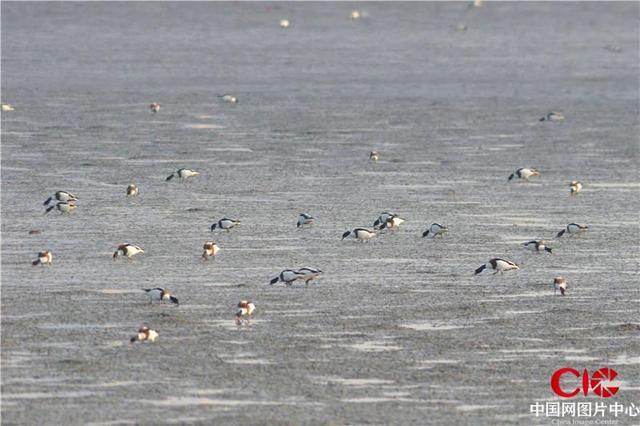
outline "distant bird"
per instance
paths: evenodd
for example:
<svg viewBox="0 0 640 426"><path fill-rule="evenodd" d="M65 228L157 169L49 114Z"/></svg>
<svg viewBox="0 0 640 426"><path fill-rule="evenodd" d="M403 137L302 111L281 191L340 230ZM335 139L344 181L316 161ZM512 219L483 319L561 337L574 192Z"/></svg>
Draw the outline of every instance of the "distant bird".
<svg viewBox="0 0 640 426"><path fill-rule="evenodd" d="M170 181L172 178L177 177L182 179L186 179L190 177L199 175L199 173L193 170L184 168L181 168L174 172L166 178L166 181Z"/></svg>
<svg viewBox="0 0 640 426"><path fill-rule="evenodd" d="M284 29L289 28L290 24L289 20L285 19L281 19L279 23L280 27Z"/></svg>
<svg viewBox="0 0 640 426"><path fill-rule="evenodd" d="M353 10L350 15L350 16L352 20L356 20L361 18L361 12L358 10Z"/></svg>
<svg viewBox="0 0 640 426"><path fill-rule="evenodd" d="M351 231L347 231L343 234L342 239L343 240L348 237L351 236L356 239L362 241L368 240L375 237L377 235L374 231L364 228L356 228Z"/></svg>
<svg viewBox="0 0 640 426"><path fill-rule="evenodd" d="M218 253L220 249L218 245L214 242L206 242L203 247L203 252L202 257L206 260L208 260L208 257L214 257L214 259L217 253Z"/></svg>
<svg viewBox="0 0 640 426"><path fill-rule="evenodd" d="M423 231L422 237L426 237L430 235L431 235L431 238L436 238L434 237L440 236L442 239L444 236L444 234L448 232L448 228L438 223L434 223L430 225L430 227L424 233Z"/></svg>
<svg viewBox="0 0 640 426"><path fill-rule="evenodd" d="M376 220L374 221L373 226L374 229L381 229L382 225L387 222L387 220L391 217L393 217L398 216L394 213L390 212L382 212Z"/></svg>
<svg viewBox="0 0 640 426"><path fill-rule="evenodd" d="M614 53L618 53L622 52L623 48L617 45L606 44L603 48L608 51Z"/></svg>
<svg viewBox="0 0 640 426"><path fill-rule="evenodd" d="M530 177L539 176L540 174L538 170L534 169L524 168L520 168L510 175L508 179L510 181L515 177L516 177L525 181L528 181Z"/></svg>
<svg viewBox="0 0 640 426"><path fill-rule="evenodd" d="M299 215L297 223L297 227L299 228L304 226L305 225L310 225L314 223L315 219L315 218L305 213L299 213Z"/></svg>
<svg viewBox="0 0 640 426"><path fill-rule="evenodd" d="M168 301L178 306L179 302L177 298L170 294L169 290L162 288L157 287L157 288L142 289L146 293L149 298L149 303L152 304L154 300L163 301Z"/></svg>
<svg viewBox="0 0 640 426"><path fill-rule="evenodd" d="M560 121L565 119L564 115L562 113L558 112L549 112L538 121Z"/></svg>
<svg viewBox="0 0 640 426"><path fill-rule="evenodd" d="M297 272L303 276L300 279L305 281L305 285L308 285L310 281L311 281L318 278L323 272L321 270L313 268L306 267L298 270Z"/></svg>
<svg viewBox="0 0 640 426"><path fill-rule="evenodd" d="M53 209L57 209L61 214L64 213L71 213L75 208L76 210L77 206L74 202L70 201L68 202L59 202L54 205L51 206L46 209L45 214L46 214L53 210Z"/></svg>
<svg viewBox="0 0 640 426"><path fill-rule="evenodd" d="M131 183L133 184L128 185L127 190L126 192L127 196L132 196L130 197L137 196L139 193L139 189L136 184Z"/></svg>
<svg viewBox="0 0 640 426"><path fill-rule="evenodd" d="M254 303L250 301L242 300L244 301L239 302L238 306L238 310L235 317L237 325L241 325L244 320L248 324L253 317L253 312L255 311L256 307Z"/></svg>
<svg viewBox="0 0 640 426"><path fill-rule="evenodd" d="M542 252L546 251L550 253L552 253L552 248L546 247L545 242L542 240L534 240L523 243L524 247L530 250L538 252Z"/></svg>
<svg viewBox="0 0 640 426"><path fill-rule="evenodd" d="M466 24L462 23L458 23L456 27L457 30L462 32L467 31L468 27Z"/></svg>
<svg viewBox="0 0 640 426"><path fill-rule="evenodd" d="M151 329L147 326L142 326L138 331L137 335L131 338L130 341L131 345L137 341L143 342L146 341L154 342L159 337L159 333Z"/></svg>
<svg viewBox="0 0 640 426"><path fill-rule="evenodd" d="M52 254L49 250L45 250L38 253L38 259L32 262L32 265L36 266L40 264L41 265L51 265L52 261Z"/></svg>
<svg viewBox="0 0 640 426"><path fill-rule="evenodd" d="M119 245L116 251L114 252L113 257L114 261L120 255L126 256L128 259L136 255L144 252L144 250L138 246L129 243L125 243Z"/></svg>
<svg viewBox="0 0 640 426"><path fill-rule="evenodd" d="M495 271L494 275L500 272L501 274L505 271L512 270L518 270L520 266L510 261L498 258L494 258L485 264L476 269L474 275L481 273L484 269L491 269Z"/></svg>
<svg viewBox="0 0 640 426"><path fill-rule="evenodd" d="M73 201L77 201L78 197L66 191L57 191L54 195L49 197L43 204L44 205L48 205L51 201L55 200L64 202Z"/></svg>
<svg viewBox="0 0 640 426"><path fill-rule="evenodd" d="M379 160L379 153L376 151L371 151L369 157L370 160L376 162Z"/></svg>
<svg viewBox="0 0 640 426"><path fill-rule="evenodd" d="M6 103L2 103L1 106L2 113L3 112L8 112L15 111L15 107L14 107L11 105Z"/></svg>
<svg viewBox="0 0 640 426"><path fill-rule="evenodd" d="M570 187L570 195L574 195L580 192L583 186L581 182L573 180L569 185Z"/></svg>
<svg viewBox="0 0 640 426"><path fill-rule="evenodd" d="M292 285L294 281L303 277L303 274L299 272L289 269L281 271L281 273L270 281L270 285L276 284L278 282L283 282L288 286Z"/></svg>
<svg viewBox="0 0 640 426"><path fill-rule="evenodd" d="M558 289L560 291L562 296L565 296L565 293L568 287L567 279L564 277L559 276L561 277L558 277L554 278L554 294L557 294Z"/></svg>
<svg viewBox="0 0 640 426"><path fill-rule="evenodd" d="M160 104L155 102L150 104L150 110L152 113L156 113L159 112L160 108Z"/></svg>
<svg viewBox="0 0 640 426"><path fill-rule="evenodd" d="M222 218L217 222L211 225L211 231L213 231L217 228L222 229L229 231L232 228L239 224L240 224L240 220L229 219L227 218Z"/></svg>
<svg viewBox="0 0 640 426"><path fill-rule="evenodd" d="M394 216L388 217L386 221L380 225L380 230L387 228L391 230L395 230L398 229L401 224L405 222L405 219L399 217L399 216L395 215Z"/></svg>
<svg viewBox="0 0 640 426"><path fill-rule="evenodd" d="M467 7L471 8L475 7L477 8L482 6L483 4L483 0L474 0L473 2L469 3L469 6Z"/></svg>
<svg viewBox="0 0 640 426"><path fill-rule="evenodd" d="M579 234L579 233L583 232L588 229L588 226L584 225L580 225L576 223L571 223L567 225L565 229L561 230L557 235L557 237L561 237L566 232L571 235Z"/></svg>
<svg viewBox="0 0 640 426"><path fill-rule="evenodd" d="M236 103L238 102L238 98L235 96L228 94L223 94L225 95L220 95L220 96L224 102L231 103Z"/></svg>

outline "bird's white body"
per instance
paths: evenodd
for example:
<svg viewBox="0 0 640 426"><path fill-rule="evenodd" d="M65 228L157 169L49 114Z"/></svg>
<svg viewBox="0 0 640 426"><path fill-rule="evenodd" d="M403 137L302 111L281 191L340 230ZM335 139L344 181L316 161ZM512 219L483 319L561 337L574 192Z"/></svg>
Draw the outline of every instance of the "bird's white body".
<svg viewBox="0 0 640 426"><path fill-rule="evenodd" d="M2 112L8 112L15 111L15 109L12 105L4 103L3 104L2 102L1 107Z"/></svg>
<svg viewBox="0 0 640 426"><path fill-rule="evenodd" d="M154 342L159 337L159 333L145 326L140 328L136 336L135 336L129 341L133 344L136 340L142 342L147 341Z"/></svg>
<svg viewBox="0 0 640 426"><path fill-rule="evenodd" d="M199 175L199 172L190 169L182 168L176 171L167 177L165 180L168 181L175 177L177 177L183 180L184 180L191 177Z"/></svg>
<svg viewBox="0 0 640 426"><path fill-rule="evenodd" d="M287 285L291 285L297 280L303 277L303 274L293 270L288 269L282 271L279 275L271 280L270 283L272 285L278 282L282 282Z"/></svg>
<svg viewBox="0 0 640 426"><path fill-rule="evenodd" d="M139 193L139 189L136 184L131 183L133 184L128 185L127 190L127 196L132 196L130 197L137 196Z"/></svg>
<svg viewBox="0 0 640 426"><path fill-rule="evenodd" d="M162 288L157 288L147 289L143 289L149 298L149 302L151 303L155 300L160 301L166 301L171 302L177 304L179 303L178 299L171 294L169 290Z"/></svg>
<svg viewBox="0 0 640 426"><path fill-rule="evenodd" d="M222 95L222 99L224 102L231 103L237 103L238 100L236 96L225 94L226 95Z"/></svg>
<svg viewBox="0 0 640 426"><path fill-rule="evenodd" d="M119 245L113 256L114 260L119 256L123 255L129 258L139 254L144 253L144 250L139 246L127 243Z"/></svg>
<svg viewBox="0 0 640 426"><path fill-rule="evenodd" d="M516 177L522 180L527 181L532 177L537 176L539 176L539 171L535 169L525 168L520 168L510 175L508 179L509 181Z"/></svg>
<svg viewBox="0 0 640 426"><path fill-rule="evenodd" d="M582 190L583 186L581 182L576 181L572 181L569 186L570 186L570 194L573 195L577 194L578 193Z"/></svg>
<svg viewBox="0 0 640 426"><path fill-rule="evenodd" d="M205 260L209 257L215 257L220 250L219 246L214 242L208 242L204 244L203 249L203 255L202 255Z"/></svg>
<svg viewBox="0 0 640 426"><path fill-rule="evenodd" d="M371 151L370 154L369 159L372 161L377 162L379 159L379 153L376 151Z"/></svg>
<svg viewBox="0 0 640 426"><path fill-rule="evenodd" d="M354 230L350 231L344 233L342 239L346 238L350 236L358 240L362 241L369 240L375 237L377 235L374 231L364 228L355 228Z"/></svg>
<svg viewBox="0 0 640 426"><path fill-rule="evenodd" d="M313 217L305 213L300 213L298 217L297 226L299 228L304 226L305 225L311 225L316 220Z"/></svg>
<svg viewBox="0 0 640 426"><path fill-rule="evenodd" d="M160 108L160 105L161 104L153 102L155 103L150 104L150 110L152 113L156 113L159 112Z"/></svg>
<svg viewBox="0 0 640 426"><path fill-rule="evenodd" d="M503 259L495 258L478 268L475 272L476 275L486 270L493 270L495 275L499 272L502 273L506 271L513 270L518 270L519 266L513 262Z"/></svg>
<svg viewBox="0 0 640 426"><path fill-rule="evenodd" d="M249 323L256 309L255 303L249 301L243 300L238 305L238 310L236 313L236 324L241 325L245 321Z"/></svg>
<svg viewBox="0 0 640 426"><path fill-rule="evenodd" d="M32 263L34 266L39 264L42 265L50 265L52 262L52 254L49 250L45 250L38 253L38 259Z"/></svg>
<svg viewBox="0 0 640 426"><path fill-rule="evenodd" d="M360 18L361 18L361 12L358 10L353 10L350 16L352 20L356 20Z"/></svg>
<svg viewBox="0 0 640 426"><path fill-rule="evenodd" d="M391 230L393 230L398 229L401 224L405 222L406 221L398 216L392 216L387 219L386 222L383 223L382 228L387 228Z"/></svg>
<svg viewBox="0 0 640 426"><path fill-rule="evenodd" d="M523 245L526 249L537 252L542 252L546 251L550 253L552 252L552 249L546 246L545 241L541 240L534 240L523 243Z"/></svg>
<svg viewBox="0 0 640 426"><path fill-rule="evenodd" d="M284 29L289 28L290 24L289 20L285 19L281 19L279 23L280 27Z"/></svg>

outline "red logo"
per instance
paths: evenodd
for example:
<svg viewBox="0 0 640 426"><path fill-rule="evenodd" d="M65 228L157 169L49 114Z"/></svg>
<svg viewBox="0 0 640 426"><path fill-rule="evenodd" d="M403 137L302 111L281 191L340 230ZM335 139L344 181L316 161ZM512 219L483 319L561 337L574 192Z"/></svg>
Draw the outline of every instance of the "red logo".
<svg viewBox="0 0 640 426"><path fill-rule="evenodd" d="M603 386L603 382L608 382L613 381L618 374L615 370L607 367L598 369L590 376L588 370L584 369L582 374L576 369L569 367L565 367L555 371L551 377L551 387L554 393L559 396L565 398L571 398L576 396L581 390L586 397L590 390L595 394L603 398L608 398L618 393L619 387L615 386ZM581 378L581 385L570 391L563 390L560 386L560 381L563 375L566 375L567 373L577 378Z"/></svg>

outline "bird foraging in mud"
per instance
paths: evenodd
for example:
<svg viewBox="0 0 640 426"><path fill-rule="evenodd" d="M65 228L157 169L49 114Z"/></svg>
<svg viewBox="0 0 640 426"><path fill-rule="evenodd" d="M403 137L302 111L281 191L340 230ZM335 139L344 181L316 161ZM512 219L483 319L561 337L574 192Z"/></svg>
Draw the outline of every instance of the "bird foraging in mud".
<svg viewBox="0 0 640 426"><path fill-rule="evenodd" d="M38 253L38 259L32 262L32 265L36 266L40 264L41 265L51 265L52 261L52 253L48 250L44 250Z"/></svg>
<svg viewBox="0 0 640 426"><path fill-rule="evenodd" d="M583 232L587 230L589 226L585 225L581 225L576 223L571 223L567 225L565 229L561 230L557 235L558 238L562 236L566 233L570 235L575 235Z"/></svg>
<svg viewBox="0 0 640 426"><path fill-rule="evenodd" d="M154 300L163 301L169 301L169 302L177 305L179 304L179 300L171 294L169 290L162 288L158 287L156 288L142 289L146 294L149 298L149 303L152 304Z"/></svg>
<svg viewBox="0 0 640 426"><path fill-rule="evenodd" d="M514 178L516 177L526 182L528 182L530 177L538 176L540 175L539 171L535 169L525 168L520 168L510 175L508 179L510 181Z"/></svg>
<svg viewBox="0 0 640 426"><path fill-rule="evenodd" d="M206 261L210 257L214 257L214 259L217 253L218 253L220 249L218 245L214 242L206 242L203 247L203 252L202 256Z"/></svg>
<svg viewBox="0 0 640 426"><path fill-rule="evenodd" d="M426 237L430 235L431 235L431 238L435 238L439 236L442 238L444 237L444 234L448 232L448 228L438 223L434 223L430 225L430 226L424 233L423 231L422 237Z"/></svg>
<svg viewBox="0 0 640 426"><path fill-rule="evenodd" d="M124 243L119 245L117 249L113 255L113 259L115 260L121 255L125 256L130 259L134 256L139 254L144 253L144 250L139 246L127 243Z"/></svg>
<svg viewBox="0 0 640 426"><path fill-rule="evenodd" d="M142 326L138 331L138 333L130 339L130 345L137 341L142 342L146 341L153 342L159 337L159 333L151 329L147 326Z"/></svg>
<svg viewBox="0 0 640 426"><path fill-rule="evenodd" d="M244 301L239 302L238 306L238 310L235 315L236 325L242 325L245 321L248 325L253 318L253 314L256 308L255 304L250 301L242 300Z"/></svg>
<svg viewBox="0 0 640 426"><path fill-rule="evenodd" d="M523 245L526 249L538 252L542 252L546 251L547 252L552 253L552 248L546 246L544 241L542 240L534 240L523 243Z"/></svg>
<svg viewBox="0 0 640 426"><path fill-rule="evenodd" d="M558 289L563 297L564 295L565 297L565 293L568 287L567 279L561 276L559 277L554 278L554 294L557 294Z"/></svg>
<svg viewBox="0 0 640 426"><path fill-rule="evenodd" d="M274 278L270 280L270 285L276 284L278 282L282 282L289 286L293 284L296 280L302 278L304 275L300 272L289 269L281 271L279 275Z"/></svg>
<svg viewBox="0 0 640 426"><path fill-rule="evenodd" d="M374 231L364 228L356 228L351 231L346 231L342 236L342 240L350 236L362 242L373 238L377 235Z"/></svg>
<svg viewBox="0 0 640 426"><path fill-rule="evenodd" d="M175 177L181 178L183 181L188 178L199 175L199 172L190 169L182 168L174 172L164 180L169 181Z"/></svg>
<svg viewBox="0 0 640 426"><path fill-rule="evenodd" d="M494 275L500 272L501 274L505 271L512 270L518 270L519 266L513 262L506 260L498 258L494 258L485 264L476 269L474 275L479 274L485 270L494 270Z"/></svg>

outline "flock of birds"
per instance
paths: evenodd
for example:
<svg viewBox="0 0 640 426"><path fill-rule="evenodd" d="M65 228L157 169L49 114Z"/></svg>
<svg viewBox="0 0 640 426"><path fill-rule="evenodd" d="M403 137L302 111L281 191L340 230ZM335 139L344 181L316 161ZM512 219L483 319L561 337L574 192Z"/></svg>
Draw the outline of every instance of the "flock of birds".
<svg viewBox="0 0 640 426"><path fill-rule="evenodd" d="M375 219L372 228L358 227L343 233L342 240L350 237L363 243L377 236L379 232L384 230L395 231L406 221L395 213L384 211ZM297 270L285 269L270 281L271 286L279 282L289 286L298 281L303 281L307 285L321 276L323 272L318 268L305 267ZM56 192L43 203L46 208L45 214L55 210L63 214L71 214L78 206L78 197L67 191ZM494 274L521 269L515 262L499 258L493 258L476 269L474 275L490 270ZM151 305L155 301L179 305L179 300L167 289L158 287L143 289ZM238 303L234 321L239 326L250 323L257 306L251 301L243 300ZM124 243L119 245L113 254L114 261L122 256L130 259L135 256L144 254L144 249L132 243ZM149 341L154 342L159 336L158 332L145 325L140 327L136 335L130 338L130 343ZM508 180L518 179L526 183L531 178L541 175L538 170L531 168L520 168L509 175ZM443 238L449 230L447 226L437 223L433 223L422 233L422 237ZM240 224L240 220L227 218L222 218L211 225L211 231L224 230L228 232ZM170 181L174 179L185 180L200 175L197 171L186 168L179 168L164 179ZM532 240L522 244L526 249L541 253L552 253L552 248L547 246L544 240ZM221 249L213 240L204 243L202 256L203 260L214 259ZM589 226L571 223L557 233L557 237L579 234L587 230ZM35 266L52 264L53 256L50 250L40 251L36 260L31 263ZM564 296L568 288L568 283L565 277L560 276L553 279L554 293L558 291ZM299 213L296 226L300 228L314 224L316 218L306 213ZM539 121L564 121L564 115L559 112L548 112ZM126 196L133 197L139 195L140 190L134 182L126 188ZM582 182L572 181L569 185L571 195L577 195L582 189ZM236 104L239 98L230 94L219 95L223 102ZM374 163L380 160L380 152L371 151L368 159ZM148 106L153 114L160 112L161 104L154 102ZM351 20L359 19L365 14L355 9L351 14ZM15 107L3 102L1 106L3 112L15 111ZM284 19L280 21L280 28L290 28L290 20ZM481 0L477 0L470 5L477 8L482 4Z"/></svg>
<svg viewBox="0 0 640 426"><path fill-rule="evenodd" d="M371 228L358 227L342 233L342 240L350 237L363 243L377 236L382 230L397 231L406 220L392 212L386 211L379 214ZM291 269L284 270L268 282L272 285L280 282L289 287L296 281L304 281L306 286L324 273L318 268L305 267L297 270ZM71 214L77 207L78 197L70 192L61 190L48 197L43 203L46 208L45 215L55 209L62 214ZM478 275L486 270L494 274L521 269L516 263L502 258L493 258L476 269L474 275ZM235 318L236 325L250 324L257 306L251 301L243 300L238 303ZM158 287L143 289L151 304L155 301L172 303L178 306L179 300L167 289ZM113 254L114 260L122 256L129 259L144 253L144 249L132 243L124 243L119 245ZM145 325L140 328L137 334L130 339L130 343L141 341L155 341L160 334ZM538 170L531 168L520 168L509 175L508 180L518 179L525 183L531 178L541 175ZM433 223L422 233L422 237L443 238L449 231L448 227L439 223ZM240 220L227 218L223 218L211 224L210 231L223 230L228 232L240 224ZM553 249L547 246L544 240L532 240L523 243L524 248L539 253L552 253ZM164 179L170 181L174 179L185 180L200 175L197 171L181 167ZM557 237L562 237L565 233L569 235L577 235L587 230L589 226L571 223L557 233ZM221 248L213 241L204 243L202 257L205 260L216 257ZM51 250L42 250L32 265L51 265L53 258ZM554 294L559 291L563 297L569 287L566 277L559 276L554 279ZM300 228L313 225L317 219L307 213L300 213L295 227ZM571 196L578 194L582 189L582 182L573 181L569 184ZM134 197L139 194L139 187L133 183L126 188L126 196ZM370 161L377 162L381 155L376 151L372 151L369 156ZM159 112L159 104L154 103L149 107L153 113Z"/></svg>

